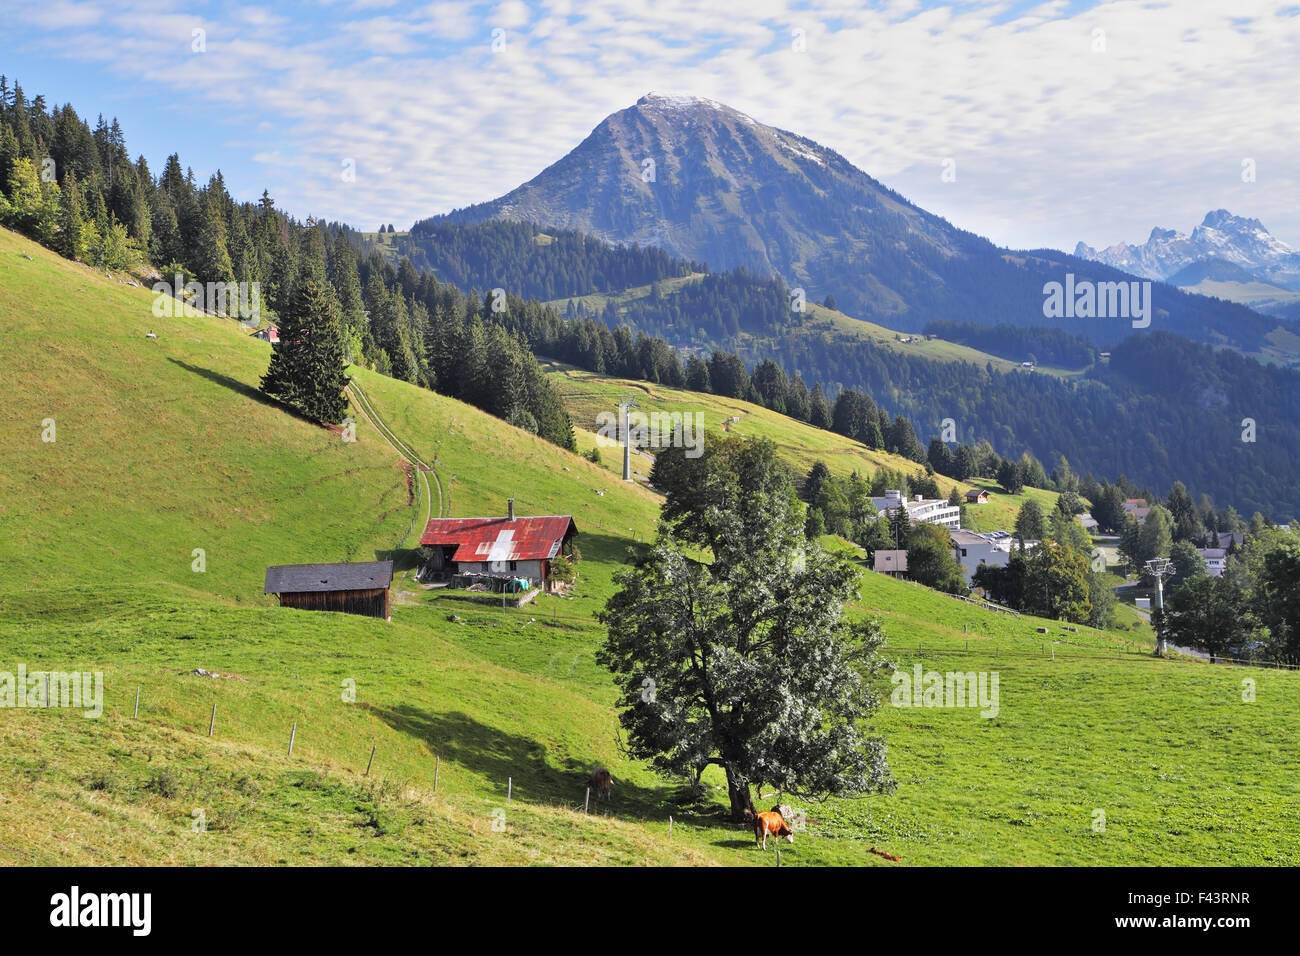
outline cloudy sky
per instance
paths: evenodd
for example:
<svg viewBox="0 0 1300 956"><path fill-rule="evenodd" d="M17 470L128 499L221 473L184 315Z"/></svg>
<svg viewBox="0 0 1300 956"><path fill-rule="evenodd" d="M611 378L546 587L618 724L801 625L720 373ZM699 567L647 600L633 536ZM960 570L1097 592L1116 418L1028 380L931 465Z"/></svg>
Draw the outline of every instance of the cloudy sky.
<svg viewBox="0 0 1300 956"><path fill-rule="evenodd" d="M366 229L391 221L398 225L507 192L576 146L602 118L652 90L703 95L825 144L923 207L1005 245L1024 247L1142 241L1154 225L1188 231L1212 208L1258 217L1282 240L1300 248L1300 7L1262 0L1141 2L860 3L837 0L665 0L401 3L396 0L302 0L262 6L161 0L41 0L7 4L0 28L0 70L51 102L71 102L83 116L119 117L132 153L143 153L156 173L173 150L204 179L219 166L236 196L252 200L265 188L291 213L344 220ZM941 178L949 158L956 180Z"/></svg>

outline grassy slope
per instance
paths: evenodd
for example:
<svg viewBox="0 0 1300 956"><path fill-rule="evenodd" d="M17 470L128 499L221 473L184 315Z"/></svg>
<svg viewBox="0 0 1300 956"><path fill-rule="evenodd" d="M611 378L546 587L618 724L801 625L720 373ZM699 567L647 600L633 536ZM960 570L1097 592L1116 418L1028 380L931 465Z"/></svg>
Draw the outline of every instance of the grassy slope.
<svg viewBox="0 0 1300 956"><path fill-rule="evenodd" d="M768 437L777 445L780 456L803 476L817 460L822 460L837 476L846 477L856 470L863 474L886 468L914 476L923 466L899 456L872 449L843 436L805 424L755 404L734 399L633 380L605 377L556 362L546 366L558 385L578 429L578 445L583 452L598 445L595 421L600 412L616 412L617 404L624 396L633 396L642 412L660 411L704 414L705 435L721 434L724 421L735 416L741 420L728 426L731 434ZM989 504L967 507L968 525L975 530L986 531L1012 527L1019 509L1026 498L1035 498L1047 511L1055 507L1057 493L1027 488L1022 496L1005 495L993 480L979 480L963 483L938 475L934 476L945 496L955 485L963 491L978 486L990 491ZM602 465L612 473L621 475L622 449L601 446ZM653 461L644 455L633 455L633 471L639 479L647 479Z"/></svg>
<svg viewBox="0 0 1300 956"><path fill-rule="evenodd" d="M454 514L497 513L509 493L523 512L574 512L582 531L582 575L574 597L506 611L451 602L422 591L388 623L275 608L259 591L267 562L369 556L399 539L412 515L394 453L362 424L355 446L288 416L252 396L268 350L221 320L152 320L146 293L125 289L0 231L0 306L14 333L1 340L5 366L18 380L16 412L6 419L0 539L0 668L103 669L108 715L95 721L67 711L0 710L0 862L335 863L772 863L747 848L747 836L709 816L673 810L664 783L616 754L612 685L593 659L602 634L589 613L603 602L620 552L652 529L656 499L596 467L450 400L362 372L363 385L392 428L437 467ZM971 710L882 710L873 723L890 741L898 794L809 807L812 828L785 855L785 863L880 863L865 848L880 845L912 863L1297 862L1297 765L1291 741L1298 675L1257 672L1258 702L1240 703L1241 671L1127 655L1134 638L994 614L906 583L865 575L861 612L881 615L899 666L1000 670L1001 715L984 721ZM576 810L586 769L603 760L619 779L613 817L584 818ZM190 549L210 541L206 574L190 571ZM39 443L40 418L59 419L58 443ZM242 678L211 681L188 673L199 666ZM1058 659L1046 657L1038 626L1049 626ZM1094 808L1107 810L1107 833L1091 832ZM194 809L206 811L207 833L191 832ZM136 685L144 687L140 720L130 719ZM340 686L355 680L357 704L342 701ZM289 725L299 722L293 757L285 755ZM362 777L371 745L379 747L372 777ZM672 844L665 839L667 813L678 817ZM496 810L505 809L506 832L492 830ZM505 777L514 777L514 800L505 808ZM218 731L205 736L214 702ZM442 758L436 794L432 755Z"/></svg>

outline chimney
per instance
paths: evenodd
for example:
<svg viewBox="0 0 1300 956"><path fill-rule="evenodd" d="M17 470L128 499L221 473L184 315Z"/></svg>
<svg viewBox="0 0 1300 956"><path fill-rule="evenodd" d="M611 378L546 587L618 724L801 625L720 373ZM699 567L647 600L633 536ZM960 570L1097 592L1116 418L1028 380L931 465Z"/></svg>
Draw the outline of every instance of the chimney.
<svg viewBox="0 0 1300 956"><path fill-rule="evenodd" d="M512 498L507 501L508 509L508 520L513 522L515 518L514 511L514 499Z"/></svg>

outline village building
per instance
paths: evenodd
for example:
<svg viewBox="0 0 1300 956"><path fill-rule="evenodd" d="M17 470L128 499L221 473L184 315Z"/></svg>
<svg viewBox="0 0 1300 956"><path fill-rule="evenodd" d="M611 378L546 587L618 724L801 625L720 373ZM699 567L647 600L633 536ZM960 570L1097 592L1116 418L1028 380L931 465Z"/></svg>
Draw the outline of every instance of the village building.
<svg viewBox="0 0 1300 956"><path fill-rule="evenodd" d="M550 590L550 566L559 556L573 554L572 540L577 536L578 530L572 516L514 516L514 502L510 499L505 517L435 518L429 521L420 541L426 559L420 577L424 580L451 580L453 584L466 585L476 580L496 586L522 581Z"/></svg>
<svg viewBox="0 0 1300 956"><path fill-rule="evenodd" d="M1197 553L1202 557L1206 565L1206 573L1212 577L1222 577L1226 569L1227 550L1223 548L1211 548L1209 549L1197 549Z"/></svg>
<svg viewBox="0 0 1300 956"><path fill-rule="evenodd" d="M1124 506L1125 514L1133 517L1139 525L1144 525L1147 517L1150 511L1150 506L1146 500L1141 498L1125 499Z"/></svg>
<svg viewBox="0 0 1300 956"><path fill-rule="evenodd" d="M930 523L953 529L959 529L961 513L959 505L950 505L946 499L924 499L919 494L908 500L903 500L900 490L887 490L885 497L876 497L872 499L878 512L888 516L903 506L907 509L909 521L913 523Z"/></svg>
<svg viewBox="0 0 1300 956"><path fill-rule="evenodd" d="M1217 548L1228 549L1234 544L1238 547L1243 546L1245 535L1241 532L1215 532L1217 539Z"/></svg>
<svg viewBox="0 0 1300 956"><path fill-rule="evenodd" d="M989 500L989 494L986 490L977 488L969 489L965 494L965 501L969 504L986 504Z"/></svg>
<svg viewBox="0 0 1300 956"><path fill-rule="evenodd" d="M364 615L389 620L389 588L393 575L393 561L385 561L271 566L267 568L264 593L278 595L281 606L310 610L334 611Z"/></svg>
<svg viewBox="0 0 1300 956"><path fill-rule="evenodd" d="M278 327L273 325L269 325L258 329L250 333L250 337L257 338L274 344L279 342Z"/></svg>
<svg viewBox="0 0 1300 956"><path fill-rule="evenodd" d="M985 564L996 567L1005 567L1010 561L1015 537L1006 531L979 533L967 530L956 530L951 532L954 556L962 568L966 583L970 584L973 576L980 566ZM1026 549L1032 544L1026 541Z"/></svg>
<svg viewBox="0 0 1300 956"><path fill-rule="evenodd" d="M875 551L873 557L872 570L881 573L900 579L908 578L907 550L881 549Z"/></svg>

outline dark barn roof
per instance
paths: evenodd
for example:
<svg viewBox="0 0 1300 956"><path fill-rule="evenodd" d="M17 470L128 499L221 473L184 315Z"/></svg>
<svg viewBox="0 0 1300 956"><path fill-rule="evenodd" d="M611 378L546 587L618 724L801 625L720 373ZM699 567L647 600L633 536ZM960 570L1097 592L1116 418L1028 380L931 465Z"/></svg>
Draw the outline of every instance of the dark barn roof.
<svg viewBox="0 0 1300 956"><path fill-rule="evenodd" d="M393 576L393 561L269 566L267 569L264 594L387 589Z"/></svg>
<svg viewBox="0 0 1300 956"><path fill-rule="evenodd" d="M436 518L429 521L419 544L429 546L456 546L452 561L469 562L550 559L560 553L565 540L578 532L571 516L522 516L512 519L505 517L481 518Z"/></svg>

